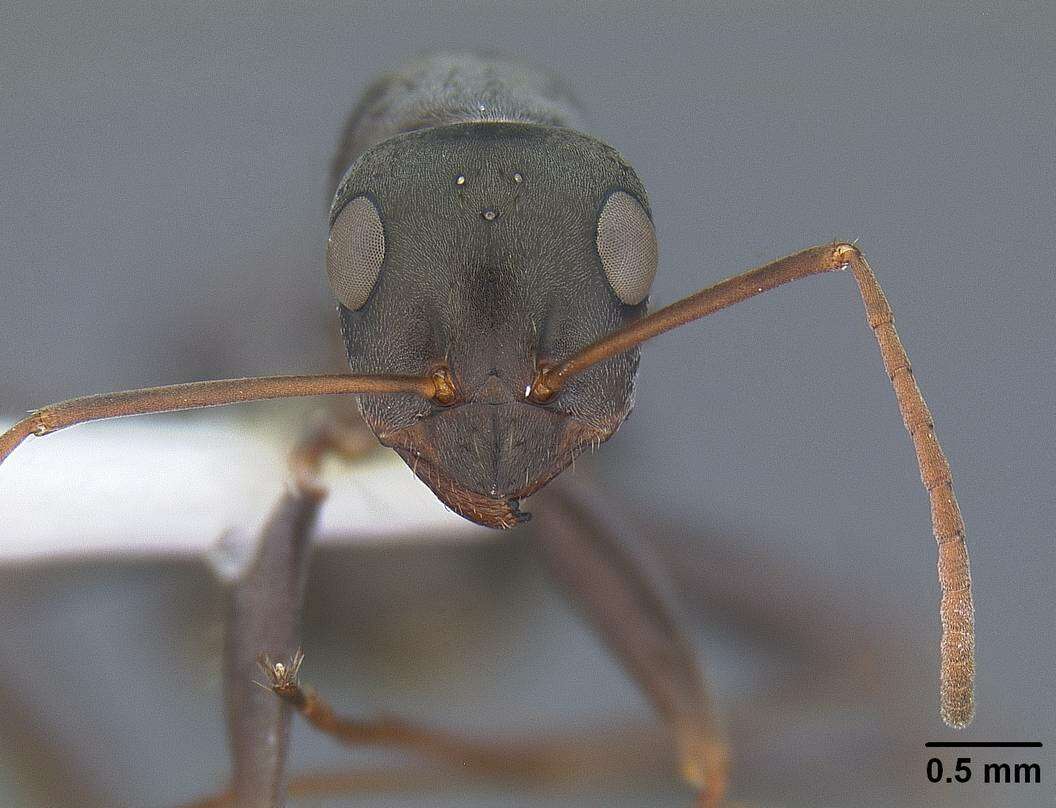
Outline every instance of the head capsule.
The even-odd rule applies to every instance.
[[[541,405],[528,400],[528,391],[540,366],[560,360],[646,312],[648,290],[657,266],[656,243],[645,191],[634,170],[609,146],[574,130],[519,123],[473,122],[417,131],[392,137],[365,152],[343,177],[333,202],[327,260],[331,286],[337,297],[349,363],[353,373],[424,375],[446,367],[456,389],[456,402],[446,407],[409,396],[367,396],[360,398],[360,411],[381,442],[395,449],[442,501],[467,518],[494,527],[508,527],[525,518],[516,505],[566,467],[578,453],[611,437],[632,408],[637,349],[605,361],[573,379],[551,400]]]

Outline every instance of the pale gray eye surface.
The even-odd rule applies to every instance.
[[[384,259],[385,249],[384,229],[377,208],[368,196],[360,196],[352,200],[344,207],[331,228],[327,249],[327,270],[331,289],[339,301],[350,310],[357,310],[365,304],[376,282]]]
[[[658,248],[653,226],[645,210],[635,197],[623,191],[615,191],[607,197],[599,217],[596,242],[602,265],[611,288],[622,302],[629,305],[638,305],[647,296],[658,266]]]

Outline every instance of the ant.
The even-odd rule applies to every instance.
[[[611,438],[632,409],[639,345],[644,341],[797,279],[848,268],[855,279],[930,497],[941,589],[940,714],[949,726],[964,727],[973,717],[974,634],[969,562],[949,468],[893,322],[892,311],[862,251],[852,242],[817,245],[717,283],[653,313],[646,312],[659,254],[646,190],[632,167],[612,147],[585,133],[576,100],[553,74],[488,55],[441,52],[421,59],[372,83],[346,124],[336,159],[326,262],[351,374],[249,378],[199,382],[90,396],[42,407],[0,435],[0,461],[25,439],[91,420],[296,396],[353,395],[363,420],[381,444],[392,448],[444,504],[467,519],[492,528],[510,529],[530,518],[519,504],[559,475],[581,453]],[[297,626],[308,537],[323,491],[315,475],[326,453],[350,453],[349,426],[334,421],[308,435],[291,456],[294,482],[263,531],[257,557],[235,593],[235,624],[245,627],[228,645],[230,720],[238,726],[245,688],[255,663],[261,666],[276,709],[262,718],[246,708],[242,737],[257,738],[256,746],[236,745],[232,797],[239,806],[284,804],[286,733],[267,731],[288,721],[289,704],[322,730],[346,740],[401,744],[440,757],[497,766],[494,754],[397,722],[358,726],[338,718],[316,693],[300,687]],[[725,756],[713,730],[704,679],[671,611],[646,577],[627,558],[553,550],[555,573],[571,582],[607,642],[674,732],[684,778],[698,790],[701,806],[719,803],[726,788]],[[571,525],[585,506],[570,500],[563,513]]]

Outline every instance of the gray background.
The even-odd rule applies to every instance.
[[[326,370],[332,366],[332,315],[323,270],[327,164],[344,115],[373,74],[424,48],[484,46],[550,65],[563,74],[586,103],[595,132],[622,151],[649,187],[663,256],[652,299],[660,305],[737,271],[832,237],[859,238],[889,297],[951,463],[969,531],[977,603],[979,716],[963,737],[1056,740],[1054,605],[1053,332],[1056,95],[1053,91],[1056,15],[1051,4],[766,5],[701,10],[697,5],[422,3],[243,5],[238,11],[119,2],[97,8],[29,2],[5,5],[0,19],[0,411],[6,415],[77,394],[212,377]],[[902,651],[920,659],[925,687],[934,686],[937,590],[927,505],[894,401],[849,277],[828,276],[798,283],[656,340],[644,349],[636,411],[618,436],[589,462],[615,493],[656,529],[656,538],[685,571],[723,563],[701,536],[714,536],[774,569],[798,569],[835,592],[890,607],[893,625],[917,627]],[[952,734],[935,719],[934,696],[926,691],[918,701],[927,713],[908,759],[921,767],[920,742]],[[987,792],[1008,805],[1040,805],[1022,789]],[[706,612],[708,595],[682,582],[691,609]],[[759,593],[774,611],[796,610],[796,601]],[[1056,776],[1048,749],[1046,777]]]

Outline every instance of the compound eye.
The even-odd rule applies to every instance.
[[[646,299],[658,266],[658,249],[654,228],[646,211],[635,197],[625,191],[613,191],[605,200],[598,220],[596,242],[598,253],[609,284],[616,295],[626,305],[637,305]]]
[[[371,199],[366,196],[360,196],[349,201],[341,211],[330,230],[327,249],[327,270],[331,289],[339,301],[350,310],[358,310],[365,304],[376,283],[385,256],[385,239],[384,230],[377,208]]]

